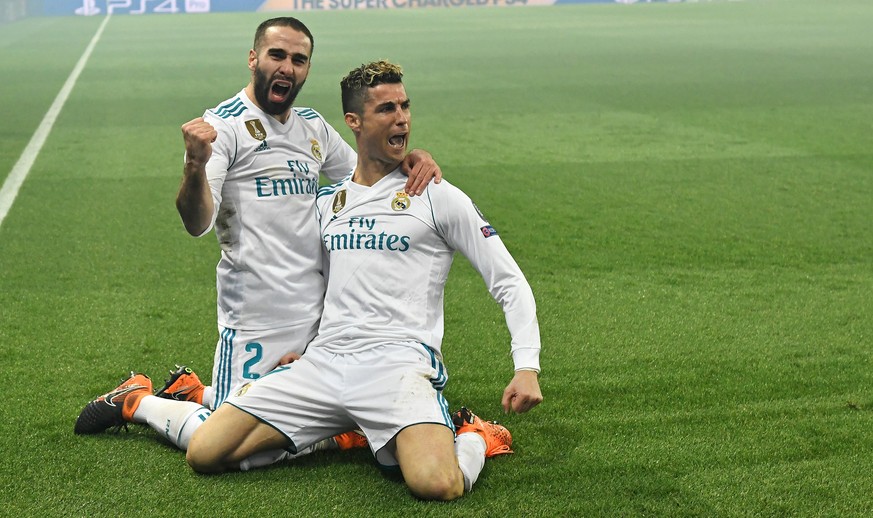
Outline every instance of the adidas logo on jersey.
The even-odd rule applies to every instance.
[[[266,140],[264,140],[255,150],[255,152],[259,152],[269,150],[271,149]]]

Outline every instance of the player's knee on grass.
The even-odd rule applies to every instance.
[[[221,466],[209,461],[206,457],[201,455],[199,451],[193,451],[189,449],[186,454],[186,460],[189,466],[196,472],[204,474],[219,473],[224,470],[219,467]]]
[[[456,463],[454,465],[444,466],[438,469],[424,470],[416,470],[408,477],[404,472],[404,479],[412,494],[420,499],[448,501],[456,499],[462,496],[464,491],[463,475]]]
[[[460,470],[454,448],[454,433],[446,426],[431,424],[410,426],[399,433],[396,442],[396,454],[404,479],[412,494],[421,499],[434,500],[452,500],[462,496],[464,489],[463,474]]]
[[[210,440],[208,429],[205,434],[199,428],[193,436],[186,453],[186,461],[193,470],[199,473],[218,473],[224,471],[223,466],[223,453],[213,446],[209,445],[215,443]]]
[[[190,467],[200,473],[218,473],[230,469],[237,469],[242,459],[263,449],[268,449],[271,444],[276,443],[278,448],[284,445],[284,438],[273,429],[261,424],[256,418],[229,405],[222,405],[194,432],[187,450],[186,459]]]

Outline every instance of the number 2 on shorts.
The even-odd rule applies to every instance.
[[[256,372],[252,372],[251,370],[262,358],[262,345],[257,342],[250,342],[245,347],[246,352],[253,353],[252,357],[244,363],[243,373],[242,376],[246,379],[258,379],[261,375]]]

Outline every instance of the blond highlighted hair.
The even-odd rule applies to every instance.
[[[350,113],[362,114],[364,103],[366,99],[367,90],[381,84],[390,84],[401,83],[403,75],[402,67],[383,59],[362,65],[350,71],[340,82],[343,112]]]

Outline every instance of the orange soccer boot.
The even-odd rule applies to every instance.
[[[165,384],[155,395],[161,398],[180,401],[191,401],[202,405],[203,397],[205,386],[190,367],[176,365],[177,369],[170,372],[170,378],[166,380]]]
[[[461,407],[461,409],[453,414],[452,419],[456,429],[456,435],[460,435],[464,433],[477,433],[485,440],[486,448],[485,457],[492,457],[497,455],[514,453],[511,449],[512,437],[508,429],[494,421],[485,421],[478,417],[465,407]]]

